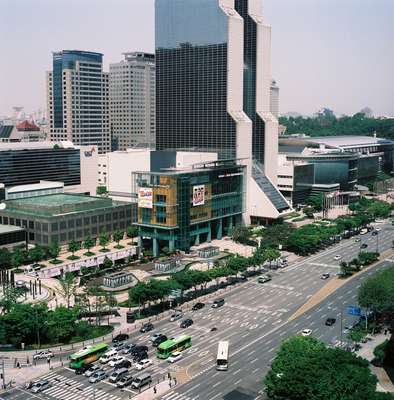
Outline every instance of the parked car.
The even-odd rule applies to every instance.
[[[154,329],[154,327],[152,323],[147,323],[143,324],[143,325],[140,330],[141,333],[145,333],[150,331]]]
[[[134,365],[134,368],[139,371],[144,369],[153,364],[153,361],[150,359],[144,359]]]
[[[121,377],[121,378],[117,383],[117,387],[122,388],[129,386],[132,382],[134,378],[130,375],[126,374]]]
[[[200,302],[198,302],[194,304],[192,308],[193,311],[196,311],[201,309],[204,308],[205,304]]]
[[[180,352],[174,352],[170,355],[171,356],[167,358],[167,362],[172,363],[173,363],[181,359],[182,357],[182,353]]]
[[[46,359],[49,357],[51,358],[55,356],[54,355],[52,351],[48,350],[43,350],[38,352],[33,355],[33,360]]]
[[[168,340],[167,336],[165,335],[160,335],[152,342],[152,346],[154,347],[157,347],[162,343]]]
[[[51,386],[50,382],[47,380],[41,380],[37,382],[32,386],[31,391],[34,393],[38,393],[43,391],[47,389]]]
[[[180,325],[181,328],[186,328],[192,325],[193,324],[193,320],[191,319],[186,319],[182,321]]]
[[[89,381],[91,383],[96,383],[106,378],[107,376],[107,372],[103,370],[98,370],[98,371],[94,373],[94,374],[90,376]]]
[[[124,333],[122,333],[117,335],[113,338],[112,342],[114,343],[121,342],[122,342],[129,339],[129,335]]]
[[[336,320],[336,318],[327,318],[325,322],[326,327],[327,326],[331,326],[335,324]]]
[[[126,360],[125,357],[121,356],[116,356],[114,357],[110,360],[108,364],[110,365],[108,366],[114,367],[119,364],[125,360]]]

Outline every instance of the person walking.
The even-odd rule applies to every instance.
[[[154,394],[157,394],[157,389],[155,385],[153,389]]]

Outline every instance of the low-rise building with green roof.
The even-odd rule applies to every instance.
[[[72,240],[82,241],[87,237],[97,238],[101,233],[106,232],[110,234],[119,229],[124,231],[132,222],[133,204],[115,201],[109,198],[96,197],[81,195],[60,193],[5,201],[5,208],[0,211],[0,223],[22,227],[26,229],[29,243],[46,246],[56,242],[63,246]]]

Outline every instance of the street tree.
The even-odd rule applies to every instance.
[[[58,243],[57,242],[53,242],[50,246],[48,250],[49,253],[51,257],[55,260],[56,260],[60,253],[60,247]]]
[[[102,251],[107,251],[106,247],[110,241],[109,234],[105,232],[104,232],[100,234],[99,239],[99,243],[101,247],[102,245]]]
[[[279,258],[281,254],[279,250],[271,248],[267,248],[264,252],[266,258],[269,262],[271,268],[272,261],[276,260]]]
[[[44,259],[45,257],[45,253],[44,249],[40,246],[39,245],[35,245],[35,247],[30,250],[29,249],[28,256],[34,263],[38,263]]]
[[[120,242],[123,238],[124,236],[124,232],[120,230],[118,230],[113,233],[113,238],[116,243],[117,243],[117,247],[119,248],[120,246]]]
[[[126,234],[128,238],[133,239],[138,235],[138,228],[136,226],[132,225],[131,225],[127,227],[127,229]]]
[[[75,258],[75,252],[81,249],[79,243],[73,240],[68,244],[68,251],[72,253],[72,258]]]
[[[19,248],[16,248],[12,254],[11,260],[11,264],[13,268],[18,268],[26,262],[26,256],[24,252]]]
[[[91,254],[90,249],[95,246],[95,241],[91,236],[87,236],[84,241],[84,248],[89,251],[87,252]]]
[[[303,400],[307,399],[326,400],[369,400],[374,398],[377,380],[370,370],[368,361],[344,350],[327,348],[325,344],[311,337],[292,337],[283,343],[264,380],[266,393],[271,400]]]
[[[70,308],[70,302],[72,297],[75,296],[78,287],[77,282],[77,280],[73,274],[69,272],[67,272],[59,279],[59,283],[60,287],[58,290],[61,296],[63,297],[66,302],[67,308]]]
[[[10,268],[12,264],[11,254],[9,250],[6,248],[0,248],[0,270],[5,270]]]

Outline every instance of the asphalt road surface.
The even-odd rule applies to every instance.
[[[327,282],[320,279],[322,272],[328,272],[333,275],[339,271],[339,265],[342,260],[348,261],[356,256],[360,249],[360,243],[366,243],[369,251],[374,251],[377,245],[381,252],[391,248],[394,237],[394,227],[387,225],[380,225],[381,229],[377,237],[370,234],[359,236],[362,242],[355,242],[355,238],[348,239],[295,265],[272,272],[273,278],[270,282],[259,284],[255,277],[214,297],[202,310],[186,313],[184,317],[191,317],[195,323],[187,329],[181,329],[178,322],[163,321],[155,326],[155,330],[146,334],[133,333],[130,338],[130,342],[147,345],[149,336],[153,333],[159,331],[171,337],[181,333],[186,333],[192,336],[193,346],[182,353],[184,357],[173,366],[162,360],[157,359],[151,346],[149,352],[150,358],[154,361],[154,365],[145,371],[152,374],[154,383],[164,378],[174,368],[185,371],[192,379],[187,383],[162,396],[162,400],[236,400],[260,398],[259,393],[262,388],[262,379],[274,357],[281,342],[288,337],[298,333],[306,328],[312,329],[312,335],[328,343],[332,343],[346,336],[343,332],[344,327],[355,318],[345,315],[345,306],[356,304],[357,290],[362,281],[379,269],[385,268],[393,262],[383,261],[371,270],[356,277],[315,307],[289,323],[288,318],[309,298]],[[122,391],[106,380],[92,386],[84,376],[76,376],[73,371],[65,368],[51,372],[43,377],[51,381],[51,387],[43,392],[36,395],[20,389],[14,389],[0,396],[0,400],[44,399],[53,400],[119,400],[132,398],[138,393],[130,389]],[[230,344],[230,359],[228,371],[217,372],[214,366],[218,340],[228,340]],[[215,309],[210,308],[212,301],[217,297],[223,297],[226,303],[223,307]],[[329,316],[337,319],[336,323],[330,327],[325,326],[325,321]],[[138,376],[142,372],[131,371],[132,376]],[[211,333],[211,327],[216,327],[217,331]],[[339,261],[333,258],[338,255],[342,257]]]

